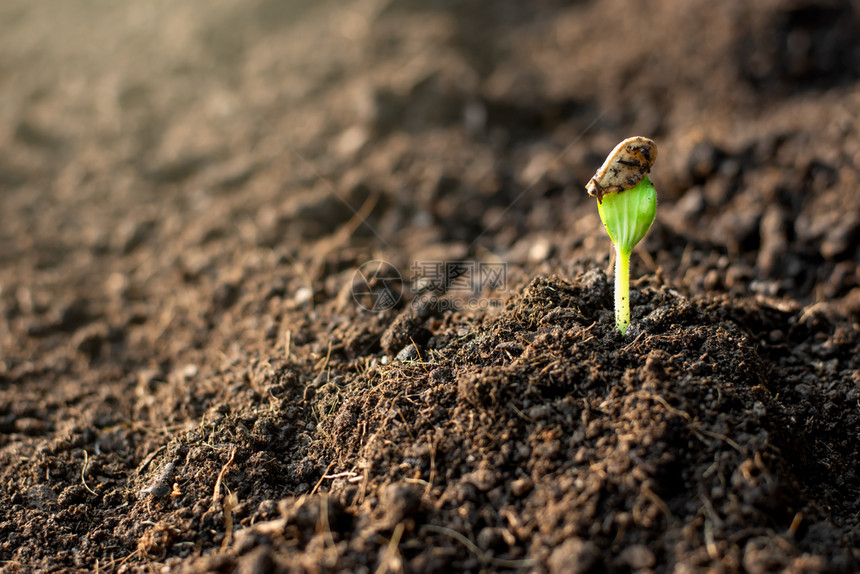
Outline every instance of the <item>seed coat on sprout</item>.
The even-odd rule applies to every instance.
[[[655,142],[651,139],[639,136],[635,136],[626,139],[619,143],[607,157],[604,163],[598,170],[586,186],[589,194],[597,198],[600,204],[604,194],[624,191],[633,187],[649,172],[657,156],[657,148]]]

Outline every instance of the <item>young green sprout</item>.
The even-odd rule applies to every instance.
[[[634,247],[645,235],[653,223],[656,213],[656,194],[654,186],[647,176],[657,155],[656,145],[652,140],[642,137],[631,137],[621,142],[609,155],[603,165],[589,182],[586,187],[590,195],[597,197],[599,215],[616,249],[615,280],[615,311],[616,327],[624,337],[630,322],[629,271],[630,256]]]

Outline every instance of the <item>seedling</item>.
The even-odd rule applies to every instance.
[[[597,197],[599,215],[616,249],[615,276],[615,311],[616,327],[624,337],[630,322],[629,279],[630,256],[634,247],[645,235],[653,223],[656,213],[656,194],[654,186],[647,175],[657,156],[656,144],[652,140],[642,137],[634,137],[623,140],[610,154],[586,187],[590,195]]]

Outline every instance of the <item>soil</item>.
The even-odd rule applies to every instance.
[[[5,0],[0,9],[0,572],[857,572],[860,560],[860,6],[847,0],[534,1],[294,0],[139,2]],[[651,174],[660,200],[656,223],[632,256],[633,323],[624,338],[613,327],[611,246],[584,186],[617,142],[634,134],[654,138],[660,151]]]

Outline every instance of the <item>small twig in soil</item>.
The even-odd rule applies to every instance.
[[[85,475],[88,467],[88,454],[85,448],[83,452],[84,454],[84,463],[81,472],[81,478],[84,488],[92,494],[97,496],[97,493],[92,490],[86,483]]]
[[[212,502],[213,508],[217,505],[220,500],[220,491],[222,482],[228,468],[234,459],[236,451],[235,444],[231,449],[230,455],[228,460],[220,471],[217,477],[214,489]]]
[[[397,524],[387,547],[386,551],[381,560],[378,569],[376,570],[376,574],[383,574],[388,571],[390,562],[396,558],[402,563],[402,561],[399,557],[398,546],[404,530],[404,525],[402,522]]]
[[[662,396],[654,394],[649,394],[645,396],[654,400],[659,403],[671,414],[684,418],[686,421],[691,422],[692,418],[690,414],[685,411],[671,406]]]
[[[419,359],[419,364],[423,367],[424,371],[429,373],[429,369],[428,371],[426,364],[423,359],[417,345],[412,337],[410,337],[410,341],[412,342],[413,347],[414,347]]]
[[[646,485],[642,485],[642,490],[643,494],[653,502],[666,516],[669,520],[674,520],[674,517],[671,511],[667,505],[658,494],[654,492],[651,488]]]
[[[343,472],[330,475],[324,475],[322,479],[331,480],[341,478],[345,478],[352,479],[358,476],[358,473],[351,471],[347,471]]]
[[[358,508],[364,501],[366,497],[368,484],[370,479],[369,474],[369,470],[366,468],[364,468],[361,483],[361,488],[358,495],[355,499],[352,506]]]
[[[538,374],[539,375],[543,375],[553,367],[554,367],[561,363],[561,359],[557,359],[544,366]]]
[[[710,519],[706,516],[704,519],[703,535],[707,552],[709,556],[712,560],[717,560],[719,557],[718,549],[715,542],[712,523]]]
[[[222,483],[229,466],[231,465],[235,457],[236,449],[235,444],[231,449],[230,455],[228,460],[224,465],[218,475],[214,489],[213,496],[213,509],[220,501],[224,519],[225,536],[222,542],[222,550],[227,548],[232,540],[233,523],[232,508],[239,501],[235,500],[235,495],[227,489],[228,494],[222,501],[220,493]]]
[[[414,484],[422,486],[424,486],[426,491],[426,488],[430,486],[430,483],[422,479],[418,478],[404,478],[403,481],[410,484]]]
[[[723,522],[719,517],[710,499],[706,496],[702,494],[700,498],[704,512],[703,521],[703,533],[706,549],[711,559],[716,560],[719,558],[718,548],[716,545],[713,530],[715,524],[718,528],[722,528]]]
[[[514,412],[518,417],[525,421],[529,423],[535,423],[535,420],[530,417],[516,407],[513,403],[509,403],[508,405]]]
[[[827,303],[821,301],[817,301],[803,309],[801,314],[796,323],[798,325],[804,324],[809,317],[816,313],[819,309],[826,308]]]
[[[222,508],[224,516],[224,521],[225,535],[222,541],[221,548],[222,551],[228,549],[232,541],[233,527],[233,520],[232,509],[238,505],[238,498],[234,493],[230,492],[229,488],[225,487],[227,491],[227,495],[223,498]]]
[[[334,465],[336,463],[331,462],[326,469],[322,476],[316,484],[310,493],[311,497],[316,493],[328,474],[328,473]]]
[[[788,532],[791,537],[795,537],[798,530],[804,517],[803,512],[797,512],[794,517],[789,528]]]
[[[644,332],[639,334],[636,338],[622,349],[622,351],[626,351],[625,352],[633,347],[634,347],[639,340],[644,334]]]

